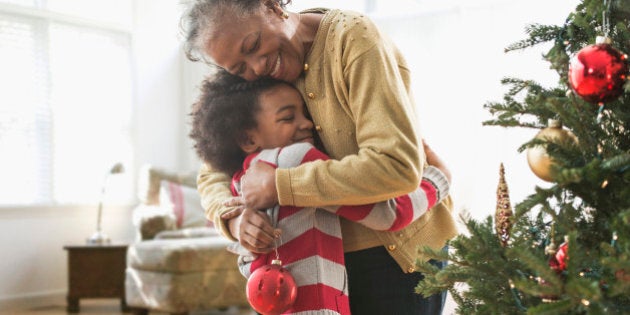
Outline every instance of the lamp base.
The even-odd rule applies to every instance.
[[[91,237],[87,239],[87,243],[90,244],[99,245],[108,244],[111,242],[109,237],[105,234],[100,231],[96,231]]]

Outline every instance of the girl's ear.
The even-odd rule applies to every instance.
[[[239,144],[240,147],[245,153],[250,154],[258,151],[260,148],[255,140],[256,138],[254,134],[250,131],[246,131],[246,137]]]

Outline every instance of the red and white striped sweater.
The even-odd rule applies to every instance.
[[[289,270],[295,279],[298,287],[297,302],[284,314],[350,314],[341,230],[338,216],[360,223],[372,229],[392,231],[401,229],[418,218],[448,194],[448,183],[444,175],[435,168],[431,166],[424,171],[422,181],[419,188],[410,194],[375,204],[355,206],[334,206],[319,208],[308,207],[278,206],[267,210],[273,224],[282,230],[281,242],[276,249],[285,268]],[[307,162],[318,160],[327,160],[328,156],[308,143],[297,143],[286,147],[261,151],[246,158],[243,169],[234,175],[232,183],[232,193],[237,196],[240,191],[240,179],[252,163],[262,161],[279,168],[291,168]],[[239,268],[247,278],[255,270],[270,263],[276,256],[275,252],[256,256],[246,251],[236,243],[230,249],[239,254]]]

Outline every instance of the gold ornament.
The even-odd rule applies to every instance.
[[[497,235],[498,236],[502,246],[505,247],[509,241],[512,224],[511,219],[513,213],[510,202],[508,186],[505,180],[505,173],[503,163],[500,163],[500,178],[496,193],[497,199],[495,214],[495,227]]]
[[[530,168],[535,175],[545,181],[552,182],[554,178],[554,175],[552,170],[552,166],[555,162],[553,160],[547,153],[544,145],[537,145],[527,149],[527,160]],[[534,138],[539,139],[549,142],[558,143],[569,140],[569,139],[577,143],[577,139],[575,135],[569,131],[562,128],[561,122],[557,120],[549,120],[548,127],[541,130]]]

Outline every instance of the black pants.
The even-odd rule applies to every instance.
[[[446,291],[426,298],[419,294],[415,294],[415,286],[424,278],[423,274],[418,272],[410,273],[404,273],[396,262],[383,246],[344,254],[349,282],[349,292],[351,311],[353,315],[410,315],[414,314],[431,315],[441,315],[446,297]],[[446,262],[429,261],[433,264],[441,268],[445,267]]]

